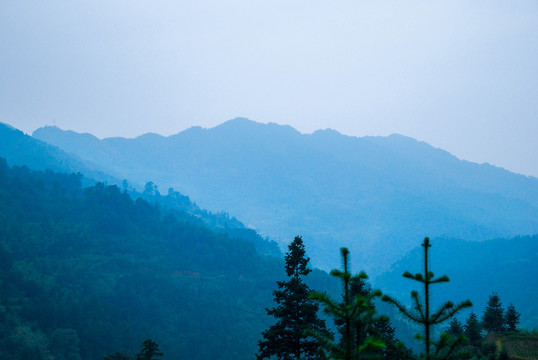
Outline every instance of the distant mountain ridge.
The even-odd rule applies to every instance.
[[[358,268],[383,270],[427,235],[481,240],[538,233],[538,179],[517,174],[485,164],[480,165],[458,159],[447,152],[398,134],[385,137],[354,137],[342,135],[333,130],[320,130],[310,134],[302,134],[289,126],[256,123],[247,119],[236,118],[211,129],[194,127],[168,137],[152,134],[143,135],[134,139],[112,138],[100,140],[90,135],[64,131],[51,126],[36,130],[33,136],[98,165],[105,172],[141,183],[152,181],[163,188],[172,187],[190,196],[202,207],[232,213],[264,234],[283,241],[300,234],[311,240],[313,264],[328,269],[338,263],[338,248],[343,245],[350,247]]]
[[[119,181],[99,170],[97,166],[81,159],[75,155],[69,154],[57,147],[27,135],[21,131],[7,124],[0,123],[0,156],[8,160],[9,165],[26,166],[32,169],[39,170],[43,170],[48,169],[53,171],[74,172],[84,173],[89,178],[96,180],[116,183]],[[89,179],[86,183],[92,182]]]
[[[81,159],[78,155],[65,152],[59,148],[25,134],[21,131],[7,124],[0,123],[0,161],[4,157],[9,165],[24,166],[34,170],[46,170],[69,173],[80,173],[84,175],[81,179],[85,185],[92,185],[97,181],[119,185],[121,181],[98,169],[99,167],[86,160]],[[245,239],[252,243],[261,254],[281,257],[282,253],[275,243],[263,238],[253,230],[247,228],[237,219],[224,212],[214,214],[198,207],[189,197],[171,189],[162,196],[157,192],[144,193],[135,191],[127,181],[123,190],[128,192],[135,199],[141,197],[151,203],[157,203],[184,221],[191,222],[196,219],[196,225],[207,227],[219,233],[224,233],[233,238]],[[82,134],[81,139],[91,142],[97,139],[91,134]]]

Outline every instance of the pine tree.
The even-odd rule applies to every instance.
[[[464,334],[468,339],[471,346],[478,347],[481,345],[482,339],[481,330],[481,326],[475,313],[471,312],[469,316],[466,320],[464,327]]]
[[[450,323],[449,325],[445,330],[445,332],[451,335],[456,336],[463,335],[464,333],[463,325],[462,324],[457,318],[453,318]]]
[[[307,267],[310,258],[305,257],[305,248],[301,237],[296,237],[289,246],[285,259],[286,273],[290,280],[277,282],[278,290],[274,290],[274,300],[278,305],[271,309],[266,309],[268,314],[277,319],[277,323],[262,333],[263,339],[258,342],[259,351],[256,356],[258,360],[274,357],[281,360],[320,359],[319,347],[320,343],[316,338],[304,332],[309,329],[323,334],[330,337],[330,332],[326,329],[325,322],[317,317],[319,306],[309,298],[312,291],[302,279],[312,271]]]
[[[427,359],[434,358],[441,358],[446,359],[454,357],[454,350],[465,340],[461,336],[455,339],[451,339],[448,334],[443,334],[437,342],[431,341],[431,335],[432,327],[447,320],[464,308],[472,306],[471,302],[467,300],[456,305],[449,301],[444,303],[436,312],[431,313],[430,304],[430,286],[439,283],[448,282],[449,278],[445,275],[434,279],[434,273],[428,270],[428,251],[431,245],[427,236],[421,246],[424,248],[424,274],[418,273],[414,275],[407,271],[403,274],[403,277],[420,282],[424,285],[424,305],[420,300],[418,291],[412,291],[411,296],[414,302],[413,309],[415,311],[410,310],[398,301],[387,295],[383,296],[383,300],[393,304],[407,317],[413,321],[423,325],[424,329],[424,335],[422,339],[425,344],[425,356]],[[432,354],[431,347],[433,343],[435,350]]]
[[[505,322],[507,330],[511,332],[518,332],[517,325],[518,325],[521,314],[516,311],[514,305],[510,304],[507,309],[505,316]]]
[[[482,319],[482,325],[483,329],[487,332],[504,333],[506,328],[505,327],[504,311],[501,303],[500,298],[497,293],[493,293],[489,298],[488,303],[484,311]]]
[[[163,353],[159,351],[158,344],[150,339],[146,339],[142,344],[142,348],[140,353],[136,354],[136,360],[160,360],[160,357],[163,356]]]
[[[363,295],[359,292],[352,297],[351,284],[366,280],[367,276],[363,271],[353,277],[349,270],[349,252],[347,248],[342,248],[341,252],[343,260],[344,271],[332,270],[330,274],[342,280],[343,290],[343,302],[336,302],[323,293],[317,292],[312,294],[311,298],[321,302],[324,306],[324,311],[335,319],[335,322],[341,324],[342,341],[337,343],[319,333],[312,333],[321,341],[323,350],[331,360],[349,360],[382,358],[385,345],[375,334],[373,327],[375,322],[380,320],[373,305],[373,300],[382,295],[379,290],[370,291]]]
[[[383,358],[387,360],[407,360],[412,359],[412,352],[410,349],[406,348],[404,344],[395,337],[395,329],[392,325],[389,318],[386,316],[380,316],[378,320],[374,321],[373,327],[376,335],[386,346],[383,350]]]
[[[382,352],[385,359],[395,360],[402,359],[408,359],[410,351],[395,337],[395,330],[392,326],[390,319],[386,316],[377,316],[368,324],[359,324],[351,328],[351,338],[356,340],[351,341],[352,347],[352,351],[355,351],[358,344],[364,343],[366,339],[372,337],[383,341],[386,347]],[[367,298],[373,291],[363,277],[358,276],[351,279],[349,289],[351,299],[360,296]],[[343,346],[346,339],[344,322],[340,319],[335,319],[335,323],[338,327],[341,338],[340,345]],[[375,305],[371,303],[372,310],[375,311]]]

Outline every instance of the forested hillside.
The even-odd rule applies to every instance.
[[[2,320],[0,342],[0,358],[21,359],[42,359],[44,354],[67,351],[88,360],[101,360],[104,355],[118,350],[134,354],[144,339],[151,338],[158,342],[169,359],[180,358],[182,354],[190,354],[191,359],[250,359],[255,351],[260,334],[270,321],[263,311],[271,302],[271,293],[276,281],[283,276],[282,259],[260,255],[250,241],[211,231],[195,216],[176,211],[173,215],[142,199],[135,200],[115,186],[96,185],[82,189],[80,175],[32,171],[27,168],[9,168],[3,159],[0,163],[0,243],[1,271],[0,314]],[[320,271],[312,275],[313,287],[330,288],[331,281]]]
[[[388,269],[393,262],[416,245],[416,241],[427,235],[480,240],[538,233],[538,179],[515,174],[486,164],[481,165],[459,160],[447,152],[407,137],[396,135],[385,137],[349,137],[332,130],[317,131],[312,134],[302,134],[290,127],[273,124],[262,124],[238,118],[211,129],[195,127],[169,137],[147,134],[134,139],[114,138],[100,140],[89,134],[80,134],[51,127],[41,128],[32,135],[99,165],[106,172],[141,183],[151,181],[163,188],[173,187],[190,196],[204,208],[230,212],[272,239],[286,241],[299,233],[310,239],[313,265],[329,269],[339,261],[337,254],[340,246],[348,246],[354,255],[353,264],[369,270],[374,275]]]
[[[271,241],[265,241],[256,231],[246,228],[242,222],[225,212],[212,213],[202,209],[187,196],[180,193],[172,188],[164,189],[162,196],[157,186],[151,182],[147,182],[144,190],[139,191],[125,179],[121,181],[108,174],[96,169],[96,165],[81,159],[75,155],[66,153],[59,148],[27,135],[8,125],[0,123],[0,157],[4,157],[9,165],[26,166],[34,170],[49,170],[69,173],[73,172],[84,174],[80,179],[85,187],[99,181],[121,186],[122,191],[127,191],[131,197],[136,198],[141,197],[151,203],[157,202],[163,207],[174,213],[176,217],[182,217],[186,221],[210,228],[215,231],[250,240],[262,253],[280,256],[281,254],[277,244]],[[183,217],[184,213],[192,216]]]

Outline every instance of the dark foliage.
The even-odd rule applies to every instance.
[[[383,358],[392,360],[407,359],[411,356],[411,351],[405,347],[403,343],[398,340],[395,335],[395,329],[387,316],[376,316],[371,324],[366,324],[359,322],[350,329],[352,351],[356,350],[357,344],[363,344],[368,338],[381,339],[384,343],[386,347],[382,350]],[[364,278],[358,276],[351,279],[349,289],[351,299],[360,296],[366,299],[371,297],[373,291]],[[335,319],[335,324],[337,325],[341,339],[339,345],[344,346],[346,339],[344,322],[340,319]],[[373,301],[370,305],[373,312],[377,311]]]
[[[119,351],[134,354],[141,340],[150,337],[159,339],[169,358],[180,358],[187,353],[191,359],[249,359],[256,350],[257,335],[270,324],[260,310],[271,304],[271,287],[282,274],[282,259],[260,256],[250,241],[211,231],[192,214],[171,215],[142,199],[133,199],[117,187],[99,184],[83,189],[80,175],[33,171],[23,167],[9,168],[2,159],[0,165],[0,278],[0,358],[19,360],[40,360],[52,354],[58,358],[69,356],[86,360],[102,360],[105,355]],[[323,279],[323,274],[315,272],[313,282]]]
[[[457,318],[453,318],[450,323],[448,327],[445,330],[446,333],[455,336],[463,335],[464,334],[464,330],[463,325]]]
[[[142,344],[142,347],[141,352],[136,354],[136,360],[160,360],[163,355],[163,354],[164,353],[160,352],[159,347],[157,343],[150,339],[146,339]]]
[[[521,314],[517,312],[513,304],[510,304],[507,309],[506,311],[505,318],[505,322],[507,331],[512,332],[518,332],[518,330],[517,326],[519,323],[519,321]]]
[[[277,306],[267,310],[268,315],[272,316],[278,321],[262,333],[263,339],[259,341],[259,351],[256,356],[258,360],[275,357],[280,360],[321,359],[319,350],[320,342],[312,336],[305,333],[306,329],[329,336],[331,336],[325,326],[325,321],[320,319],[317,314],[320,307],[309,298],[312,291],[303,280],[311,271],[308,267],[309,260],[306,256],[304,243],[301,237],[295,237],[288,247],[288,251],[285,257],[285,269],[289,280],[277,282],[278,289],[273,292],[275,302]]]
[[[362,272],[352,277],[349,267],[349,252],[347,248],[342,248],[343,271],[334,269],[330,273],[342,282],[342,302],[335,301],[325,293],[315,292],[310,297],[320,302],[324,307],[324,312],[334,318],[335,322],[340,325],[342,341],[337,342],[321,333],[313,331],[309,332],[318,338],[327,357],[335,360],[381,359],[385,353],[386,346],[381,337],[374,329],[374,324],[384,319],[378,316],[372,301],[381,296],[380,290],[369,291],[364,296],[358,288],[357,293],[352,294],[352,284],[358,285],[367,278],[366,273]]]
[[[110,354],[108,355],[103,358],[103,360],[133,360],[133,359],[130,355],[118,352],[114,352],[116,353]]]
[[[493,293],[489,298],[488,303],[484,311],[482,319],[482,326],[484,330],[488,333],[492,332],[499,333],[503,333],[506,329],[505,323],[504,312],[500,298],[497,293]]]
[[[479,347],[483,338],[481,334],[481,326],[479,321],[475,313],[471,312],[469,316],[466,320],[464,327],[464,335],[468,338],[470,346]]]

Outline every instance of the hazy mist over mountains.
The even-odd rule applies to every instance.
[[[49,1],[0,1],[0,360],[299,360],[341,359],[422,360],[538,360],[538,2],[451,1],[419,2],[299,1]]]
[[[311,242],[313,264],[328,269],[338,262],[338,247],[345,245],[352,249],[354,263],[375,273],[387,268],[426,235],[434,237],[450,237],[477,240],[538,233],[538,179],[515,174],[486,164],[480,165],[460,160],[445,151],[400,135],[384,137],[356,137],[344,136],[333,130],[322,130],[303,135],[291,127],[272,124],[262,124],[242,118],[237,118],[210,129],[195,127],[168,137],[148,133],[134,139],[116,138],[99,139],[89,134],[81,134],[52,127],[37,129],[32,136],[97,165],[103,171],[119,179],[125,179],[139,186],[152,180],[163,193],[170,187],[189,196],[203,208],[231,213],[263,234],[284,244],[299,233]]]
[[[29,136],[8,125],[0,124],[0,251],[1,264],[0,281],[7,291],[0,293],[0,304],[7,304],[0,313],[8,321],[0,327],[0,334],[17,334],[0,341],[0,355],[50,354],[58,331],[69,331],[71,342],[81,344],[74,351],[84,359],[101,360],[103,355],[119,349],[134,354],[141,338],[156,337],[172,358],[189,354],[192,359],[251,359],[261,332],[271,321],[261,310],[271,304],[270,295],[276,281],[282,278],[282,251],[293,237],[302,234],[313,265],[327,270],[338,267],[340,246],[350,248],[353,271],[368,270],[373,285],[389,295],[406,298],[411,285],[400,277],[403,271],[420,272],[423,236],[432,237],[431,270],[438,274],[448,274],[452,281],[441,290],[431,292],[434,305],[446,297],[457,300],[470,299],[474,304],[473,312],[481,312],[491,291],[500,295],[505,305],[513,303],[520,312],[524,329],[538,326],[536,271],[538,248],[538,179],[520,175],[493,166],[462,161],[447,152],[405,136],[351,138],[329,129],[304,135],[289,126],[259,123],[239,117],[207,130],[198,126],[168,137],[148,133],[134,139],[97,137],[45,126]],[[316,269],[309,280],[313,287],[338,296],[338,284],[325,272]],[[392,318],[399,338],[413,346],[413,329],[385,305],[378,309]]]

